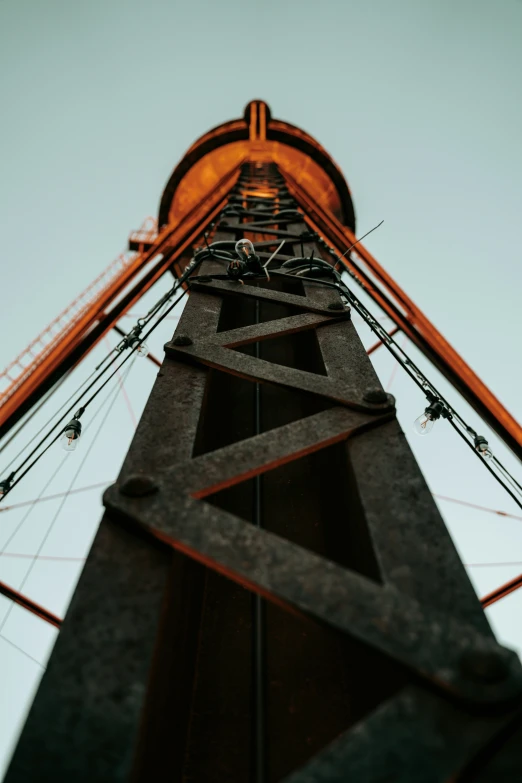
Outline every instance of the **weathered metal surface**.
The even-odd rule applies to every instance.
[[[484,758],[493,773],[517,770],[512,754],[503,767],[494,752],[516,727],[521,700],[522,671],[516,655],[497,644],[394,414],[394,400],[383,391],[349,317],[328,306],[342,303],[336,291],[276,273],[270,283],[195,282],[117,482],[104,494],[107,511],[6,781],[31,781],[53,768],[53,780],[170,781],[205,783],[356,783],[472,781]],[[272,170],[245,167],[230,203],[255,205],[260,217],[227,214],[214,240],[235,240],[242,230],[269,254],[278,244],[266,225],[277,225],[276,198],[247,199],[246,192],[275,192],[281,180]],[[289,239],[273,266],[294,254],[322,254],[298,214],[287,223]],[[204,262],[202,275],[224,274],[223,264]],[[93,628],[102,633],[102,655],[93,654]],[[29,770],[29,750],[37,760],[38,772]],[[54,721],[50,743],[46,743],[47,726]],[[122,703],[120,693],[138,695]],[[123,611],[120,634],[116,620]]]
[[[173,775],[181,779],[185,764],[184,749],[188,740],[190,728],[191,705],[196,678],[199,643],[200,619],[203,608],[206,583],[206,570],[194,561],[178,553],[174,553],[166,580],[154,651],[151,664],[146,699],[142,710],[140,728],[131,779],[137,781],[145,780],[162,781],[171,780]]]
[[[11,783],[20,783],[35,780],[60,782],[127,781],[130,773],[147,686],[165,580],[172,553],[158,542],[132,534],[104,518],[90,553],[88,566],[84,570],[62,628],[6,778]]]
[[[366,411],[371,409],[358,395],[356,387],[339,380],[288,367],[278,366],[260,359],[259,360],[217,345],[198,342],[192,346],[183,348],[170,344],[166,345],[166,355],[178,357],[190,357],[210,367],[221,369],[246,379],[280,385],[323,396],[357,410]],[[390,403],[374,407],[386,410],[390,408]]]
[[[362,507],[373,538],[384,579],[403,593],[415,598],[424,606],[434,608],[476,628],[480,633],[490,637],[492,633],[484,613],[478,610],[479,603],[451,539],[445,530],[442,535],[439,513],[425,490],[425,481],[412,454],[405,437],[397,422],[393,421],[384,425],[377,439],[370,431],[364,438],[347,442],[347,449],[360,493]]]
[[[344,440],[348,437],[382,424],[383,419],[340,408],[333,409],[304,418],[296,422],[259,434],[248,439],[198,457],[176,467],[177,477],[176,485],[194,497],[202,498],[217,491],[241,482]]]
[[[311,313],[304,313],[299,315],[278,319],[276,323],[268,322],[218,333],[213,339],[214,343],[230,348],[284,335],[289,335],[333,322],[333,317],[323,316],[317,316]]]
[[[300,770],[285,778],[282,783],[389,783],[446,783],[451,780],[475,782],[476,778],[460,777],[478,753],[516,717],[510,710],[506,716],[472,716],[437,695],[410,686],[394,699],[384,704],[363,722],[337,739],[325,750]],[[514,781],[519,778],[487,778],[488,783]]]
[[[27,723],[7,774],[7,781],[53,780],[57,782],[127,781],[131,774],[149,679],[149,668],[158,652],[156,638],[162,636],[160,617],[167,597],[165,593],[172,561],[172,551],[139,531],[128,532],[104,516],[67,615]],[[152,476],[171,460],[175,462],[189,459],[192,453],[206,381],[206,372],[167,360],[163,363],[134,439],[144,459],[127,462],[122,473],[122,483],[130,476]],[[216,328],[220,304],[211,296],[199,311],[202,322]],[[170,437],[166,439],[153,423],[159,411]],[[137,761],[139,767],[143,757],[150,758],[148,740],[144,736]],[[181,643],[181,629],[176,625],[176,644]],[[160,695],[167,685],[162,681],[159,685]],[[171,746],[169,754],[174,765],[175,755]],[[182,681],[188,678],[187,670],[183,669]],[[151,780],[146,774],[141,780]]]
[[[140,501],[123,498],[116,485],[105,492],[105,503],[109,509],[123,513],[172,546],[273,600],[286,602],[371,645],[460,697],[472,702],[497,702],[522,694],[522,669],[515,653],[499,646],[494,639],[484,637],[472,627],[427,609],[390,586],[383,588],[364,578],[270,534],[250,526],[224,511],[218,511],[177,492],[165,481],[159,495]],[[487,682],[465,674],[462,663],[466,654],[475,650],[478,654],[496,656],[502,667],[499,681]]]
[[[507,783],[522,780],[522,716],[519,712],[515,719],[495,738],[495,742],[484,745],[469,765],[462,777],[463,783]]]
[[[255,299],[269,301],[275,301],[294,306],[300,309],[305,309],[309,312],[332,316],[332,312],[326,306],[322,307],[316,307],[311,301],[309,305],[304,303],[303,297],[278,291],[274,291],[256,287],[247,283],[243,285],[237,282],[217,280],[214,280],[210,283],[204,283],[196,280],[190,284],[193,291],[202,291],[222,295],[226,295],[246,297],[251,297]],[[347,308],[346,312],[348,317],[350,312]]]

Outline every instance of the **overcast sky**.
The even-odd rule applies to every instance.
[[[522,417],[520,346],[522,269],[520,243],[522,172],[522,2],[518,0],[322,0],[224,0],[220,2],[139,0],[4,0],[0,4],[0,70],[2,105],[0,168],[1,273],[0,364],[5,365],[125,248],[128,234],[157,209],[161,193],[174,165],[197,137],[216,124],[241,115],[248,100],[261,97],[270,104],[273,115],[304,128],[321,142],[343,170],[353,194],[359,234],[385,219],[366,244],[519,421]],[[441,421],[425,442],[411,434],[411,422],[423,409],[424,399],[383,350],[374,356],[383,384],[396,395],[400,419],[433,493],[514,514],[506,518],[438,498],[438,504],[480,596],[522,571],[522,519],[522,513]],[[0,550],[23,521],[0,560],[0,579],[18,588],[31,568],[23,590],[56,613],[64,614],[100,518],[100,487],[70,496],[61,511],[57,500],[0,513]],[[55,638],[53,628],[0,599],[0,641],[0,776],[6,764]],[[115,478],[156,373],[146,359],[135,364],[105,426],[73,486],[79,488],[111,482]],[[105,413],[100,411],[77,452],[59,468],[63,453],[55,448],[9,498],[10,505],[53,493],[68,488]],[[487,611],[502,642],[522,651],[522,590]],[[48,408],[47,416],[89,372],[108,347],[103,343]],[[477,416],[441,381],[441,389],[474,427],[489,435]],[[171,319],[151,342],[157,356],[177,323]],[[519,465],[492,436],[492,448],[520,475]],[[163,281],[134,312],[143,311],[166,289]],[[45,421],[46,411],[24,434],[19,446]],[[32,561],[48,531],[40,559]],[[436,384],[440,378],[422,363]],[[361,326],[363,340],[373,343]]]

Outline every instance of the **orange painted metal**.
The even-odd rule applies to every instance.
[[[235,141],[208,153],[195,162],[179,182],[169,205],[168,218],[169,225],[183,219],[187,209],[193,208],[216,182],[242,158],[263,162],[271,162],[294,171],[300,182],[326,210],[340,212],[340,201],[335,186],[327,173],[314,161],[302,151],[276,141],[243,140]]]
[[[257,122],[258,106],[257,102],[252,102],[250,116],[249,135],[250,141],[255,141],[257,138]]]
[[[102,296],[103,291],[109,288],[120,276],[125,268],[130,265],[133,259],[122,254],[114,261],[40,333],[0,374],[0,383],[7,380],[8,384],[0,393],[0,407],[6,402],[16,389],[34,369],[35,362],[43,360],[48,353],[52,351],[56,338],[63,334],[77,323],[92,303]]]
[[[357,244],[356,252],[352,251],[356,259],[344,257],[342,261],[345,267],[355,273],[363,283],[366,290],[373,299],[394,321],[397,325],[441,371],[484,419],[497,433],[518,457],[522,459],[522,427],[423,313],[362,244]],[[312,228],[331,242],[338,254],[342,255],[356,240],[354,233],[340,222],[332,213],[325,210],[303,189],[289,171],[281,169],[289,190],[303,209]]]
[[[152,245],[157,240],[158,230],[157,219],[149,215],[144,221],[138,230],[131,233],[129,237],[129,249],[137,252],[142,253]]]
[[[273,119],[266,103],[256,100],[248,104],[243,118],[222,124],[205,134],[193,144],[173,173],[165,189],[160,207],[160,234],[153,219],[131,238],[131,246],[140,252],[67,327],[54,340],[51,350],[46,349],[46,356],[37,355],[24,373],[23,382],[14,384],[0,409],[0,428],[12,417],[19,406],[30,397],[76,348],[96,325],[103,324],[102,337],[123,313],[171,266],[179,273],[178,260],[194,239],[193,233],[220,211],[226,195],[237,179],[241,163],[246,160],[275,163],[285,177],[289,190],[306,213],[309,225],[330,241],[340,255],[355,242],[353,208],[348,188],[339,168],[318,142],[302,130],[288,123]],[[500,402],[366,248],[358,244],[351,257],[343,259],[343,264],[357,275],[372,298],[395,323],[439,369],[516,454],[522,458],[522,428]],[[152,278],[132,296],[125,309],[112,318],[108,310],[144,267],[160,252],[166,256],[156,264]]]
[[[123,313],[111,318],[110,306],[147,264],[162,253],[164,257],[158,260],[153,275],[146,285],[142,286],[131,301],[127,302],[127,311],[150,288],[197,239],[206,224],[218,215],[226,201],[226,197],[239,176],[239,165],[225,176],[211,192],[206,195],[197,208],[190,211],[182,221],[173,226],[167,226],[160,232],[152,246],[147,250],[133,258],[126,268],[85,308],[79,319],[56,336],[51,350],[47,351],[43,357],[36,356],[24,375],[23,381],[17,387],[0,408],[0,427],[6,423],[14,413],[44,382],[89,333],[95,324],[104,321],[104,330],[98,337],[98,341],[111,329]]]
[[[488,607],[515,591],[522,587],[522,573],[516,577],[485,596],[481,599],[481,603],[484,609]]]
[[[296,178],[320,204],[340,217],[347,216],[353,221],[353,207],[346,183],[339,168],[320,144],[311,136],[293,125],[272,118],[269,108],[265,102],[257,100],[248,104],[243,118],[222,124],[205,134],[193,144],[174,171],[164,192],[160,207],[159,225],[171,223],[182,218],[186,211],[201,199],[211,185],[242,157],[258,162],[272,162],[290,169]]]
[[[12,601],[36,616],[57,628],[61,627],[62,619],[53,613],[11,587],[5,583],[0,581],[0,594]]]

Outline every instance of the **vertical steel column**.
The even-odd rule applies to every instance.
[[[290,275],[284,260],[322,252],[273,166],[246,165],[220,221],[213,242],[251,238],[264,261],[284,237],[287,243],[270,268],[271,280],[245,279],[244,285],[223,278],[224,266],[209,260],[191,284],[191,296],[167,353],[117,483],[104,494],[107,509],[6,779],[7,783],[103,781],[225,783],[356,783],[472,781],[500,781],[497,750],[506,741],[505,767],[514,781],[522,777],[522,765],[512,750],[521,715],[522,673],[517,656],[497,644],[394,414],[394,399],[383,391],[338,292]]]
[[[266,623],[264,602],[259,594],[253,594],[252,598],[253,604],[253,663],[255,730],[253,742],[254,749],[255,769],[253,776],[254,783],[265,783],[266,779],[265,769],[266,747],[266,682],[266,666],[265,645]],[[259,474],[255,479],[255,499],[254,522],[257,528],[262,528],[262,478]],[[255,383],[255,435],[260,435],[262,431],[261,424],[261,390],[260,383]],[[255,300],[255,325],[260,324],[260,302]],[[260,359],[260,344],[255,342],[255,358]]]

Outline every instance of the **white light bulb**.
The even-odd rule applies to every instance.
[[[69,422],[66,426],[60,439],[61,446],[65,451],[70,452],[76,449],[82,431],[81,422],[75,418]]]
[[[436,419],[434,419],[429,411],[425,411],[415,420],[414,424],[414,428],[415,432],[419,435],[425,435],[430,433],[435,423]]]
[[[66,430],[61,438],[61,444],[63,449],[69,452],[76,449],[79,437],[75,431],[71,430]]]
[[[145,357],[149,354],[149,350],[148,346],[144,343],[140,343],[136,350],[136,353],[137,357]]]
[[[237,254],[241,257],[247,257],[255,255],[254,247],[251,241],[247,239],[241,239],[236,243],[235,248]]]
[[[475,448],[478,453],[482,457],[486,460],[490,460],[493,456],[492,450],[487,442],[483,436],[478,436],[475,440]]]
[[[15,472],[12,472],[8,477],[0,482],[0,499],[11,490],[11,483],[15,475]]]

